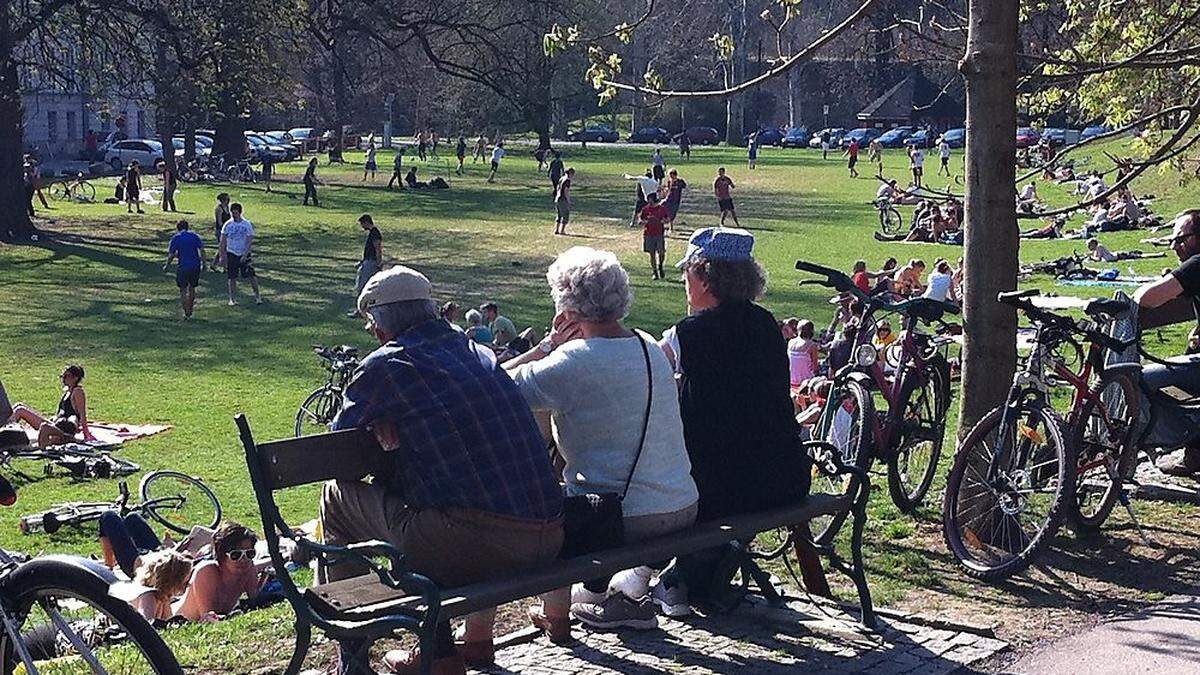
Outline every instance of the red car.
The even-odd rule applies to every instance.
[[[720,141],[720,133],[713,127],[693,126],[686,129],[685,131],[675,135],[672,140],[677,144],[682,136],[686,134],[691,145],[718,145]]]
[[[1027,148],[1035,145],[1040,141],[1041,137],[1040,133],[1036,129],[1025,127],[1016,129],[1016,148]]]

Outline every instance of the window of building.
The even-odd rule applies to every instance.
[[[76,141],[79,137],[77,125],[77,117],[75,111],[66,111],[66,133],[68,138]]]
[[[136,124],[137,126],[137,137],[145,137],[145,111],[140,109],[137,112]]]
[[[54,141],[58,140],[58,116],[57,111],[51,110],[47,112],[47,140]]]

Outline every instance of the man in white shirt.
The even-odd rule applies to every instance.
[[[235,203],[230,206],[231,218],[222,226],[219,243],[220,261],[227,273],[229,306],[237,305],[235,298],[238,278],[248,279],[252,287],[256,304],[262,304],[259,287],[251,256],[251,250],[255,232],[252,223],[242,217],[243,209],[241,203]]]
[[[913,178],[913,184],[918,187],[922,186],[923,165],[924,161],[924,151],[914,146],[910,150],[910,166]]]
[[[938,150],[940,159],[940,166],[938,172],[938,176],[943,175],[950,176],[951,174],[948,166],[951,153],[951,148],[943,137],[938,146]]]
[[[501,159],[505,156],[504,146],[503,142],[498,142],[492,151],[491,158],[491,172],[487,181],[489,183],[494,183],[500,164]]]
[[[886,199],[890,201],[894,199],[897,195],[898,190],[897,181],[894,179],[890,179],[878,188],[876,198],[877,200]]]
[[[928,285],[923,294],[924,297],[943,302],[954,302],[958,301],[953,296],[953,275],[948,261],[940,258],[935,264],[935,271],[928,276]]]
[[[659,181],[654,178],[652,174],[652,170],[647,170],[646,175],[638,176],[628,174],[624,174],[625,179],[637,182],[635,206],[634,212],[630,223],[630,227],[637,227],[640,214],[642,209],[648,202],[649,195],[657,193],[660,186]]]

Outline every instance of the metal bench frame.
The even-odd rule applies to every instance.
[[[235,418],[246,454],[247,464],[262,520],[265,540],[284,595],[294,610],[296,637],[294,650],[285,672],[291,675],[298,673],[311,644],[313,626],[320,629],[341,646],[342,673],[372,673],[367,656],[373,642],[403,630],[416,634],[423,654],[433,654],[437,622],[471,612],[469,588],[441,590],[427,577],[406,570],[404,554],[387,542],[373,541],[343,546],[326,545],[296,534],[281,516],[274,497],[274,491],[332,479],[360,480],[379,467],[367,459],[382,454],[372,434],[360,429],[256,445],[244,414]],[[790,532],[775,557],[785,556],[792,547],[818,552],[828,558],[831,566],[850,577],[858,592],[862,624],[873,630],[877,625],[863,563],[862,542],[870,484],[865,470],[843,464],[836,449],[827,443],[811,441],[803,444],[822,473],[831,476],[845,476],[851,517],[850,560],[843,559],[834,548],[835,530],[817,540],[808,535],[806,523],[757,523],[765,529],[788,528]],[[294,540],[301,559],[316,558],[328,566],[351,560],[366,565],[382,589],[372,587],[387,599],[365,611],[331,607],[310,589],[300,589],[288,572],[280,544],[281,537]],[[578,582],[598,576],[595,560],[577,559],[552,563],[523,577],[516,574],[511,585],[523,591],[502,601],[513,601],[562,586],[560,582],[538,591],[525,592],[545,582],[546,575],[571,564],[578,569]],[[306,466],[275,453],[275,447],[319,444],[324,442],[357,449],[336,464]],[[740,563],[743,592],[748,592],[751,581],[771,604],[783,603],[768,576],[754,561],[757,556],[747,550]],[[641,544],[614,550],[617,554],[648,547]],[[648,553],[644,562],[662,559],[661,551]],[[503,584],[508,580],[497,579],[476,586],[488,585]],[[423,659],[423,672],[427,672],[433,659]],[[706,534],[707,547],[712,545],[713,531]],[[451,606],[443,609],[443,598],[451,600]],[[739,538],[731,533],[726,542]]]

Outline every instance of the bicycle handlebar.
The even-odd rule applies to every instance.
[[[826,277],[824,280],[815,279],[801,280],[800,284],[817,284],[832,288],[840,292],[849,293],[855,298],[868,304],[870,308],[899,313],[908,316],[912,316],[926,323],[940,322],[943,313],[957,314],[961,311],[955,304],[924,297],[912,298],[898,302],[891,302],[878,295],[868,294],[855,285],[849,276],[839,270],[797,259],[795,269]]]
[[[1100,344],[1105,348],[1115,352],[1120,352],[1138,343],[1137,337],[1130,340],[1119,340],[1096,329],[1093,324],[1079,321],[1070,317],[1036,306],[1029,298],[1041,296],[1037,289],[1025,289],[1025,290],[1002,292],[998,294],[996,301],[1012,306],[1026,314],[1034,322],[1084,336],[1089,341]],[[1091,316],[1111,307],[1102,304],[1093,310],[1092,305],[1098,303],[1089,303],[1089,307],[1084,310]]]

